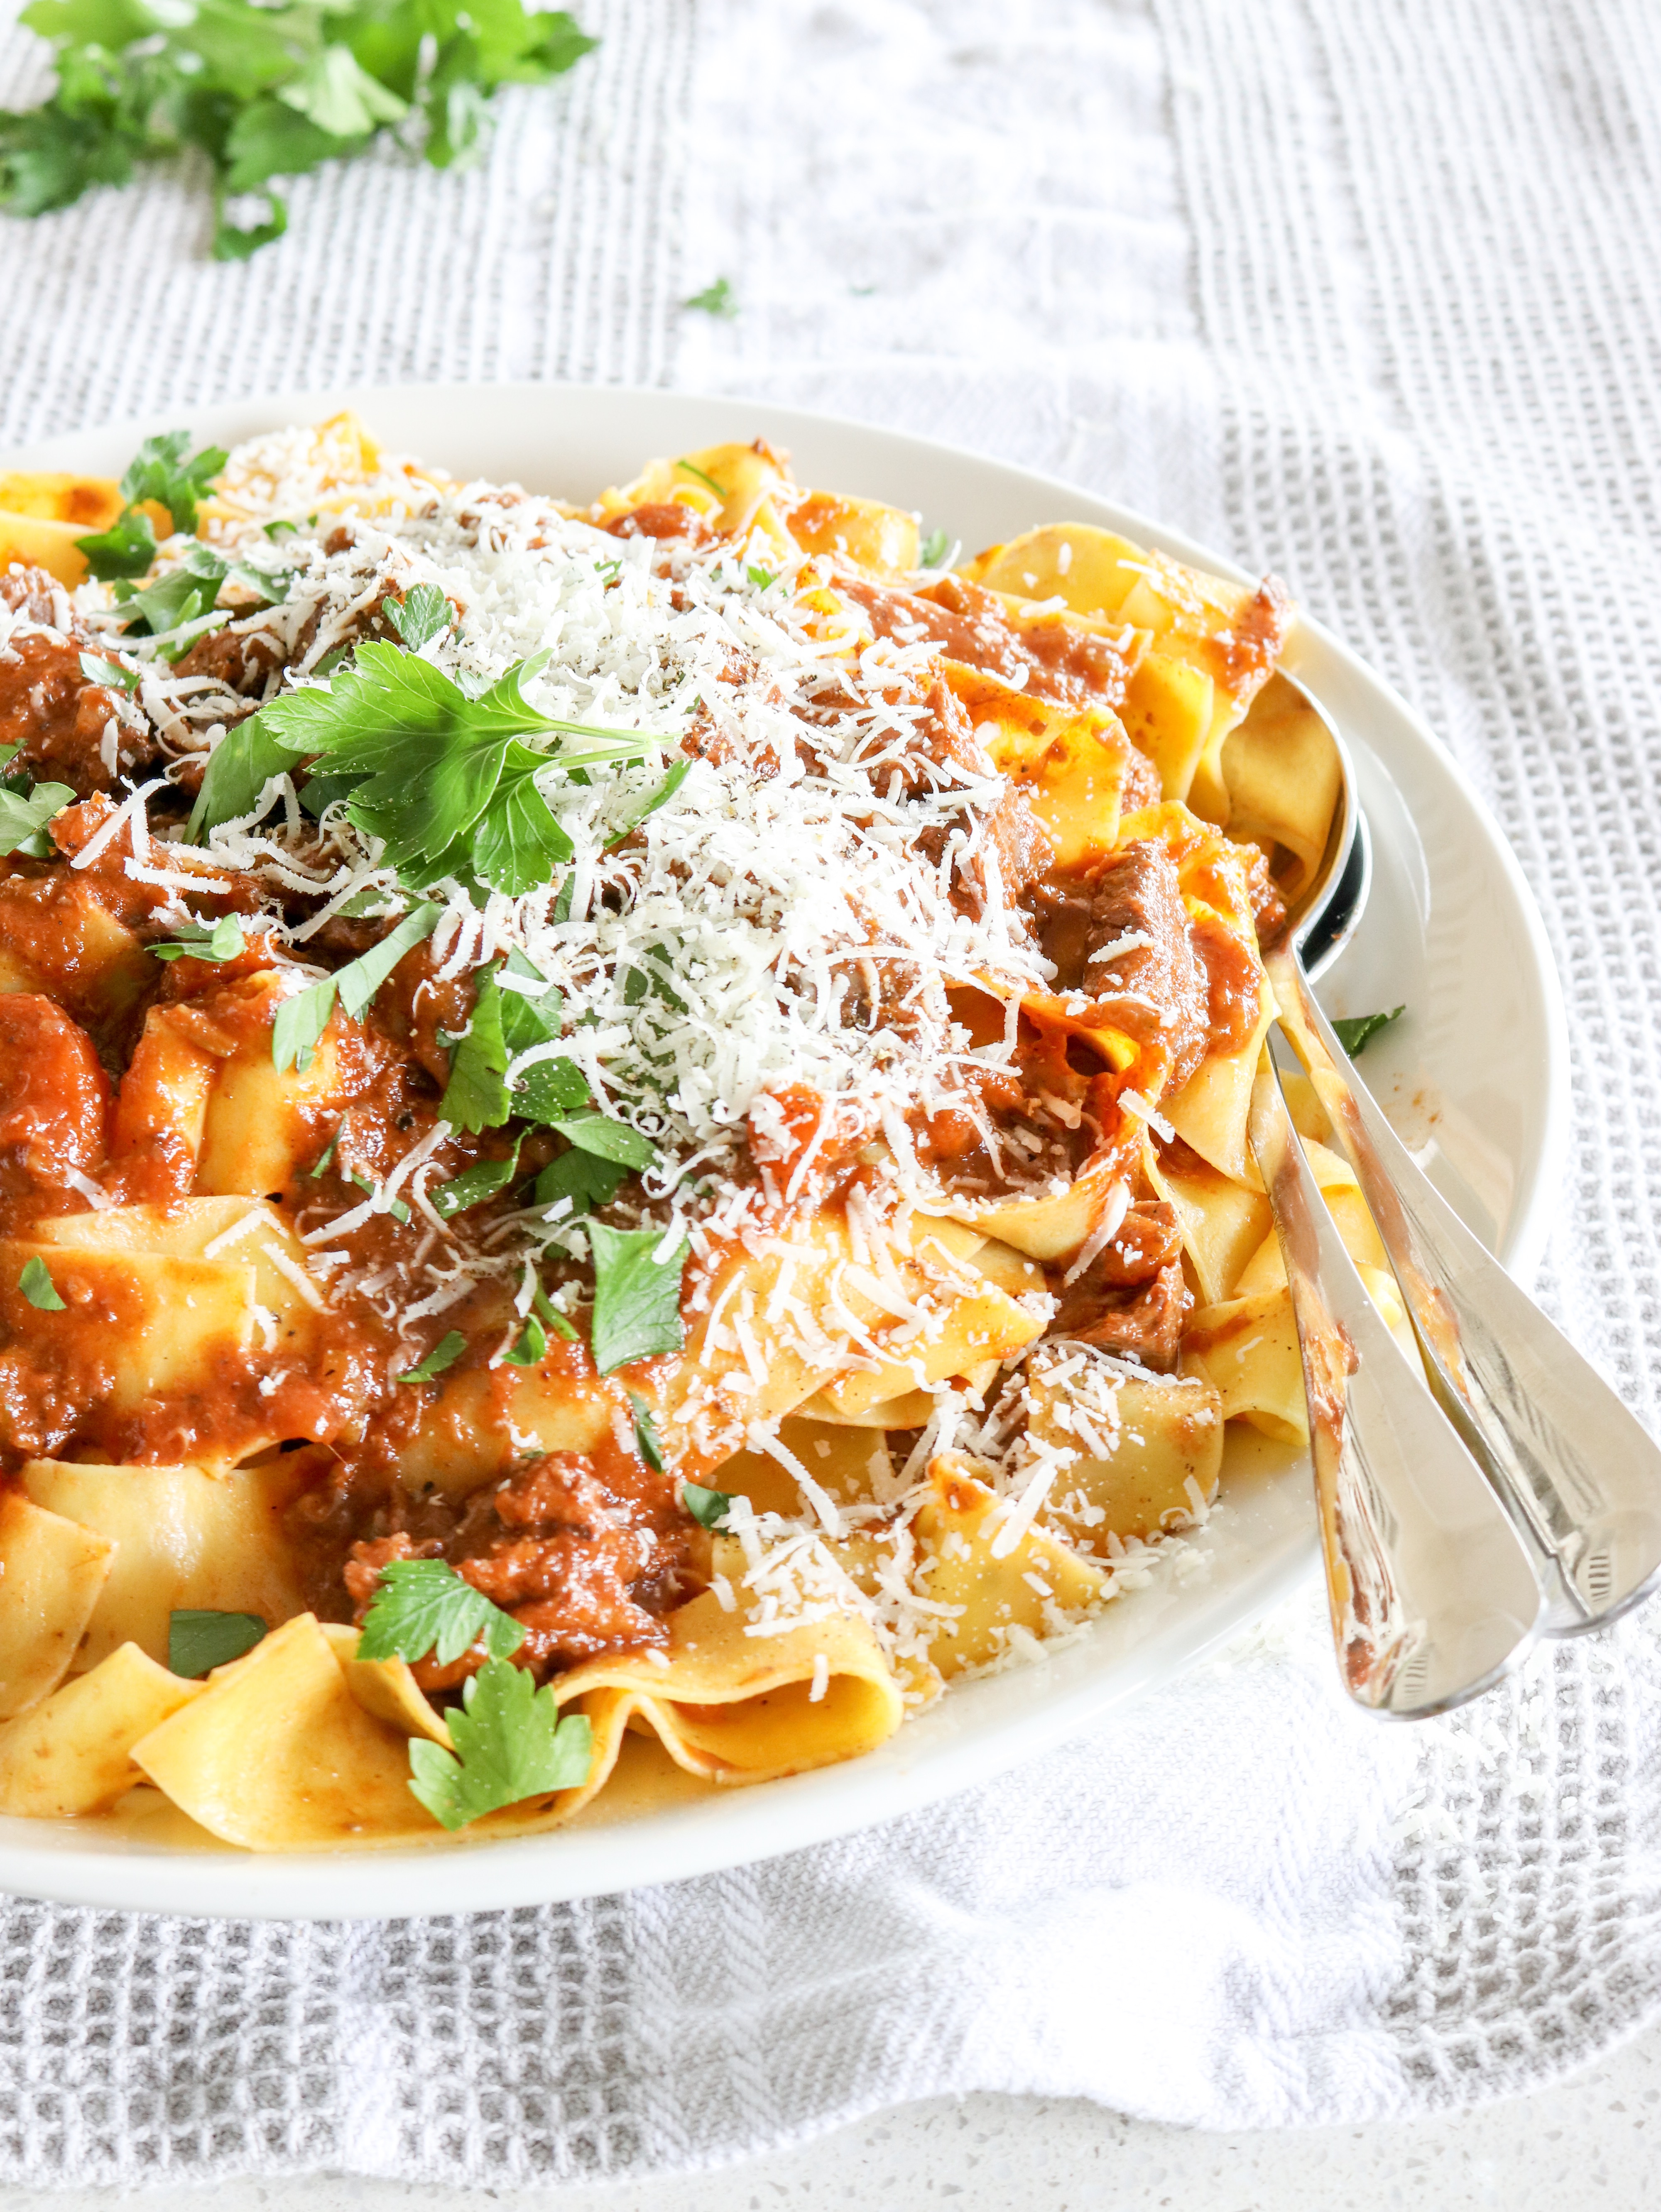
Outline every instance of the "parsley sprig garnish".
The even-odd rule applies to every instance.
[[[462,1705],[447,1715],[454,1753],[424,1738],[411,1738],[411,1792],[446,1829],[454,1831],[491,1812],[535,1797],[579,1787],[587,1779],[594,1753],[588,1717],[576,1712],[562,1717],[552,1686],[537,1690],[529,1672],[508,1661],[492,1659],[465,1682]]]
[[[211,924],[193,919],[179,926],[173,937],[149,944],[148,949],[153,957],[170,963],[187,956],[206,963],[222,963],[240,956],[246,948],[242,920],[239,915],[228,914]]]
[[[228,733],[213,753],[191,817],[190,836],[199,842],[217,824],[251,814],[268,782],[309,759],[311,775],[329,778],[333,795],[345,794],[347,819],[366,837],[380,841],[382,865],[397,869],[411,889],[423,890],[447,878],[476,880],[514,896],[545,884],[575,851],[538,784],[545,771],[643,761],[673,742],[660,735],[596,727],[544,714],[526,700],[522,687],[544,665],[541,654],[516,665],[478,696],[470,694],[429,661],[382,641],[360,642],[352,669],[337,671],[328,684],[286,692]],[[532,750],[526,738],[559,739],[554,753]]]
[[[507,1659],[524,1642],[525,1630],[441,1559],[393,1560],[382,1569],[366,1614],[356,1656],[367,1661],[399,1657],[414,1663],[433,1655],[442,1667],[450,1665],[478,1642],[487,1656]]]
[[[124,510],[108,531],[83,537],[76,541],[93,577],[100,580],[130,580],[148,573],[158,550],[153,525],[143,507],[149,502],[165,507],[175,532],[190,532],[195,528],[199,504],[228,458],[226,449],[207,447],[189,458],[190,432],[182,428],[144,440],[119,483]],[[29,117],[0,118],[0,204],[5,204],[3,180],[15,172],[15,155],[7,162],[7,131]],[[66,11],[75,0],[55,0]],[[90,0],[95,9],[102,0]]]
[[[387,130],[441,169],[477,157],[488,124],[490,96],[503,83],[544,84],[570,68],[596,45],[565,11],[542,13],[514,0],[465,7],[460,0],[299,0],[274,7],[250,0],[198,0],[189,9],[147,4],[147,0],[33,0],[21,20],[54,46],[58,82],[50,100],[26,113],[0,115],[0,208],[27,216],[70,204],[94,185],[127,184],[139,165],[198,149],[211,167],[216,220],[211,250],[217,259],[241,259],[284,233],[288,211],[271,180],[304,173],[336,157],[358,154]],[[262,198],[251,222],[234,221],[230,201],[256,192]]]

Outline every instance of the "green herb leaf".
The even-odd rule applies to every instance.
[[[652,1470],[660,1474],[666,1471],[660,1441],[653,1412],[648,1402],[630,1390],[627,1395],[632,1413],[636,1445],[642,1458]]]
[[[523,953],[516,946],[510,950],[498,975],[504,1039],[510,1053],[516,1054],[553,1040],[560,1034],[563,1023],[563,999],[559,991],[552,987]],[[528,993],[502,981],[509,977],[537,987]]]
[[[307,61],[292,82],[278,91],[277,98],[335,140],[364,138],[382,124],[399,120],[409,105],[363,70],[347,45],[329,42]]]
[[[723,276],[718,277],[703,290],[684,300],[682,304],[685,308],[706,313],[717,319],[728,319],[736,317],[739,311],[738,301],[728,279]]]
[[[182,429],[145,439],[120,482],[121,495],[130,508],[150,500],[167,508],[176,532],[187,532],[194,530],[199,501],[207,495],[213,479],[224,466],[228,456],[224,448],[205,447],[186,460],[191,434]]]
[[[304,174],[326,161],[353,150],[278,98],[262,95],[240,112],[227,133],[224,144],[223,193],[240,196],[265,186],[269,178]],[[268,193],[277,209],[283,204]],[[252,238],[252,230],[239,234]]]
[[[587,1778],[593,1759],[592,1728],[587,1717],[575,1713],[562,1719],[552,1686],[537,1690],[529,1672],[508,1660],[491,1660],[465,1684],[462,1708],[452,1708],[447,1718],[456,1754],[424,1738],[411,1738],[411,1792],[446,1829],[456,1830],[490,1812],[539,1796],[580,1786]]]
[[[157,543],[149,517],[130,508],[122,514],[108,530],[76,539],[76,547],[87,558],[89,575],[99,580],[138,578],[147,573],[156,558]]]
[[[533,1312],[526,1316],[513,1347],[503,1355],[504,1363],[526,1368],[537,1364],[546,1354],[547,1340],[544,1325]]]
[[[745,573],[748,580],[756,589],[764,592],[777,580],[776,574],[759,566],[751,564],[746,566]]]
[[[154,957],[169,963],[187,956],[202,961],[220,963],[240,956],[246,945],[241,916],[230,913],[210,925],[194,921],[184,925],[172,939],[150,944],[148,949]]]
[[[525,1641],[525,1629],[441,1559],[395,1559],[381,1570],[366,1615],[355,1656],[366,1661],[399,1657],[413,1663],[433,1655],[441,1666],[449,1666],[482,1640],[488,1656],[504,1661]]]
[[[439,1107],[441,1117],[455,1127],[474,1133],[502,1124],[512,1109],[512,1100],[504,1078],[508,1056],[503,1035],[501,999],[493,969],[478,971],[475,1005],[467,1032],[452,1044],[450,1077]]]
[[[684,459],[679,459],[675,465],[677,468],[684,471],[725,501],[727,495],[723,488],[705,472]]]
[[[596,1110],[551,1119],[549,1125],[581,1150],[630,1168],[642,1169],[652,1164],[659,1156],[650,1140],[630,1126]]]
[[[302,1075],[307,1072],[333,1010],[336,994],[336,978],[331,976],[284,1000],[277,1008],[272,1029],[272,1062],[277,1073],[284,1073],[292,1066]]]
[[[447,1333],[429,1355],[416,1366],[399,1374],[395,1379],[402,1382],[424,1382],[434,1379],[453,1364],[466,1349],[466,1339],[461,1332],[453,1330]]]
[[[186,1680],[198,1680],[253,1649],[268,1633],[268,1623],[257,1614],[204,1609],[180,1609],[169,1613],[168,1668],[173,1674]]]
[[[1401,1017],[1406,1009],[1400,1005],[1387,1012],[1378,1012],[1365,1016],[1335,1019],[1331,1024],[1346,1053],[1352,1060],[1355,1059],[1372,1040]]]
[[[401,601],[390,595],[381,602],[381,611],[410,652],[416,652],[433,638],[447,633],[454,618],[454,609],[445,593],[435,584],[419,583],[411,587]]]
[[[267,185],[262,192],[266,211],[264,220],[245,226],[231,221],[226,208],[224,194],[215,195],[215,223],[210,248],[211,258],[222,262],[246,260],[261,248],[279,240],[288,229],[288,204]]]
[[[46,824],[64,807],[74,803],[76,794],[71,787],[56,782],[34,783],[26,793],[7,787],[0,789],[0,855],[15,854],[32,858],[51,858],[58,849],[46,832]]]
[[[564,1314],[553,1305],[539,1281],[532,1295],[532,1312],[550,1331],[567,1341],[578,1341],[578,1333]]]
[[[130,693],[136,689],[143,678],[142,670],[130,668],[102,656],[95,655],[83,651],[79,655],[79,664],[82,673],[90,683]]]
[[[210,830],[224,823],[252,816],[269,782],[296,769],[299,755],[295,748],[285,743],[266,720],[264,709],[229,730],[213,750],[186,828],[190,842],[203,843]]]
[[[920,551],[920,565],[926,568],[938,568],[943,566],[950,551],[951,541],[944,528],[936,527],[928,533],[922,542]]]
[[[654,1256],[665,1238],[658,1229],[618,1231],[596,1222],[587,1225],[596,1277],[591,1341],[596,1366],[602,1375],[657,1353],[679,1350],[684,1341],[680,1309],[681,1276],[687,1248],[684,1238],[661,1262]]]
[[[572,1201],[565,1219],[610,1203],[627,1173],[624,1166],[575,1148],[560,1156],[541,1172],[535,1186],[534,1197],[537,1206],[550,1209],[563,1198]]]
[[[674,763],[659,787],[606,842],[605,850],[611,850],[620,844],[651,815],[663,806],[679,787],[690,772],[693,763],[690,758],[683,758]]]
[[[520,1147],[516,1143],[511,1153],[502,1158],[479,1160],[449,1182],[430,1191],[430,1202],[441,1218],[447,1219],[490,1198],[509,1186],[518,1174]]]
[[[311,1170],[307,1171],[309,1179],[319,1179],[327,1173],[334,1159],[346,1126],[343,1120],[325,1150]]]
[[[492,888],[515,897],[551,881],[555,869],[573,860],[575,848],[536,784],[536,770],[545,764],[532,756],[529,763],[503,774],[485,814],[472,835],[472,866],[474,872]],[[509,750],[514,755],[524,750],[515,746]]]
[[[402,1224],[407,1224],[411,1218],[411,1208],[404,1200],[394,1197],[379,1208]],[[368,1177],[356,1170],[351,1170],[349,1178],[352,1183],[373,1199],[379,1199],[381,1188]]]
[[[551,1124],[587,1107],[591,1097],[587,1081],[575,1064],[566,1057],[532,1064],[513,1087],[509,1096],[513,1113],[535,1123]],[[504,1006],[511,994],[503,994]]]
[[[62,1311],[66,1310],[66,1303],[58,1291],[46,1264],[38,1254],[28,1258],[21,1272],[18,1286],[26,1300],[37,1310],[46,1311]]]
[[[682,1484],[681,1503],[690,1516],[705,1528],[714,1529],[724,1525],[733,1501],[733,1495],[688,1481]]]
[[[380,988],[404,957],[433,933],[443,909],[432,902],[419,902],[386,936],[361,956],[336,972],[334,979],[343,1009],[353,1018],[360,1018]]]
[[[178,564],[142,591],[130,592],[122,602],[125,627],[131,635],[164,635],[200,619],[214,610],[221,586],[229,574],[229,564],[210,548],[192,543]]]

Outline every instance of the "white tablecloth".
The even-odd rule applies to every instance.
[[[1122,497],[1291,579],[1299,595],[1413,696],[1487,793],[1535,887],[1567,988],[1574,1057],[1575,1150],[1545,1287],[1555,1310],[1652,1421],[1660,1331],[1656,874],[1661,776],[1661,21],[1648,1],[1052,0],[584,0],[601,52],[552,93],[512,94],[490,161],[461,179],[373,159],[297,187],[289,238],[243,268],[205,264],[200,191],[167,178],[33,225],[0,224],[0,438],[9,443],[79,423],[307,382],[558,374],[677,384],[821,405],[1028,462]],[[1409,1732],[1377,1729],[1341,1703],[1314,1593],[1240,1648],[1098,1735],[926,1815],[759,1869],[576,1906],[356,1929],[234,1927],[0,1906],[0,2179],[131,2180],[320,2168],[481,2182],[645,2171],[742,2154],[898,2099],[972,2087],[1092,2095],[1125,2111],[1215,2127],[1356,2119],[1515,2091],[1591,2057],[1661,2008],[1657,1865],[1661,1641],[1654,1607],[1596,1642],[1554,1646],[1476,1708]],[[743,308],[730,324],[679,310],[678,300],[725,274]],[[0,47],[0,97],[27,98],[36,64],[21,33]]]

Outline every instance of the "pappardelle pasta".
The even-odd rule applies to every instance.
[[[1084,524],[1052,524],[968,558],[879,500],[802,487],[764,442],[682,455],[582,507],[384,457],[353,417],[193,456],[183,435],[149,440],[121,484],[0,477],[0,1813],[143,1822],[155,1835],[278,1851],[521,1833],[684,1785],[761,1782],[867,1752],[966,1674],[1019,1661],[1148,1576],[1215,1498],[1231,1422],[1295,1443],[1305,1420],[1289,1295],[1245,1130],[1272,1001],[1260,956],[1326,850],[1340,775],[1320,724],[1277,671],[1293,617],[1280,586],[1238,586]],[[1352,1253],[1391,1314],[1394,1291],[1360,1197],[1305,1092],[1303,1133]]]

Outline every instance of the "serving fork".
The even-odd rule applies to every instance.
[[[1294,685],[1324,726],[1342,768],[1342,798],[1324,857],[1267,963],[1278,1006],[1278,1029],[1308,1073],[1372,1216],[1412,1325],[1416,1358],[1396,1341],[1348,1254],[1293,1130],[1278,1066],[1254,1097],[1250,1133],[1285,1261],[1303,1368],[1321,1540],[1340,1673],[1356,1702],[1389,1717],[1422,1717],[1479,1695],[1518,1662],[1538,1635],[1572,1635],[1600,1626],[1645,1596],[1661,1572],[1661,1450],[1613,1390],[1494,1259],[1423,1174],[1355,1072],[1310,986],[1358,921],[1369,879],[1367,835],[1348,749],[1320,704]]]

